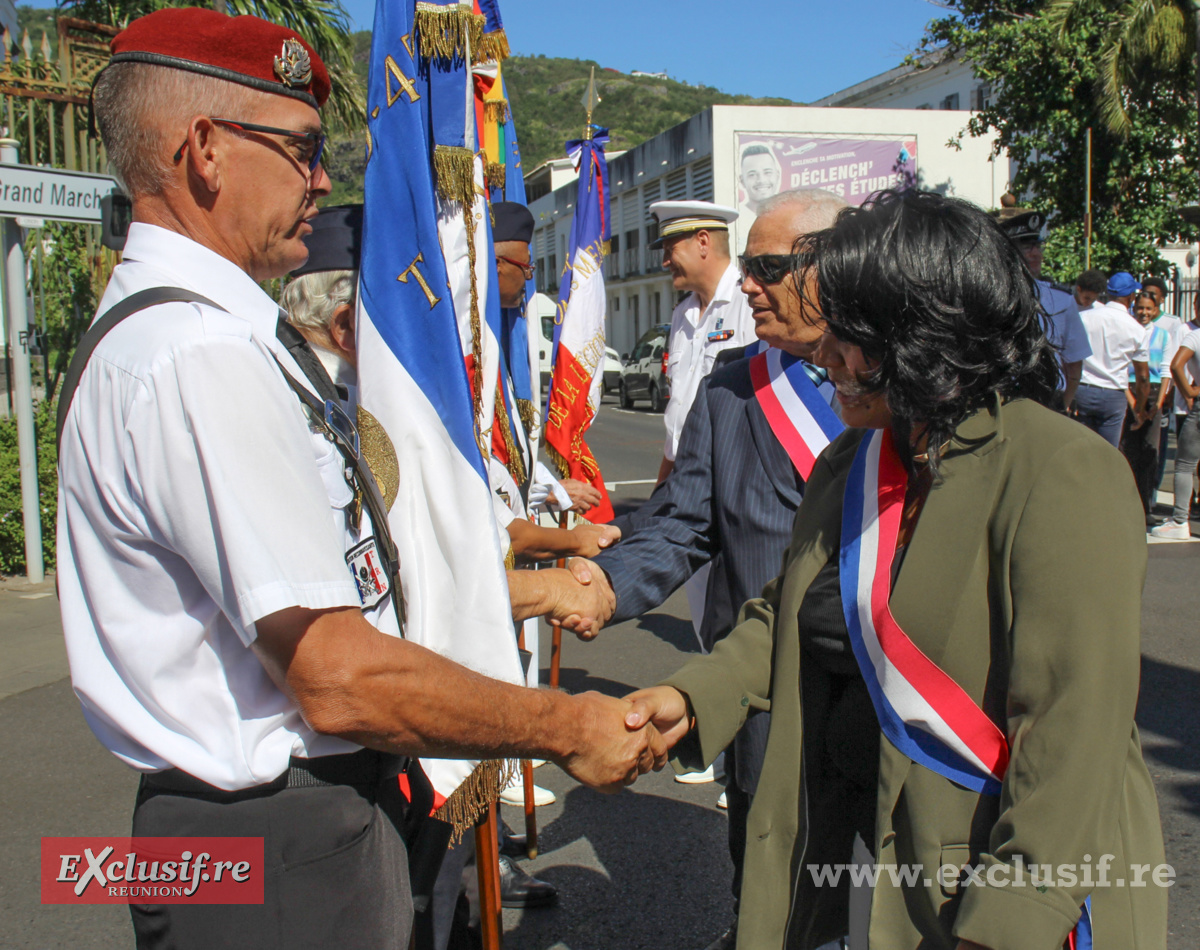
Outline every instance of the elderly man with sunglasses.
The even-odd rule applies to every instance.
[[[777,573],[804,490],[805,464],[788,425],[798,432],[813,423],[824,426],[829,437],[841,429],[831,406],[833,391],[821,372],[806,363],[822,334],[822,320],[803,303],[791,271],[793,242],[800,235],[828,227],[845,203],[830,192],[797,189],[764,200],[741,259],[741,290],[753,315],[758,343],[723,352],[714,371],[701,382],[681,436],[673,470],[638,511],[617,519],[624,540],[593,560],[607,573],[618,601],[611,623],[633,618],[657,607],[700,568],[711,563],[701,641],[707,650],[731,631],[742,603],[756,596]],[[767,713],[752,714],[725,757],[735,915],[739,896],[749,802],[758,781],[769,720]],[[782,367],[792,371],[793,388],[815,411],[809,419],[788,412],[787,376],[777,372]],[[737,924],[713,943],[710,950],[733,948]],[[819,437],[810,435],[809,451],[820,454]]]
[[[403,602],[384,500],[336,390],[304,340],[286,332],[278,305],[259,286],[304,264],[318,202],[332,187],[321,165],[321,108],[330,93],[329,75],[313,49],[291,30],[250,16],[228,17],[210,9],[166,8],[134,21],[112,40],[113,57],[94,85],[95,111],[108,156],[131,196],[134,217],[125,250],[63,384],[59,407],[59,593],[74,690],[96,738],[142,776],[133,815],[133,836],[175,839],[200,891],[196,903],[131,903],[138,948],[408,948],[412,914],[407,843],[428,854],[432,793],[411,756],[552,758],[586,784],[617,789],[666,759],[661,736],[624,726],[629,703],[595,694],[572,696],[496,682],[402,639]],[[236,838],[259,849],[242,870],[258,886],[239,903],[212,903],[210,873],[228,865]],[[533,615],[551,606],[547,588],[527,589]]]

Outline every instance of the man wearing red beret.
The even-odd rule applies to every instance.
[[[303,265],[317,201],[331,190],[321,159],[324,137],[318,110],[330,92],[328,73],[315,52],[294,32],[266,22],[199,9],[165,9],[135,21],[112,41],[113,58],[94,86],[95,111],[110,161],[132,198],[134,223],[91,330],[81,343],[60,397],[59,590],[74,687],[92,731],[114,754],[143,773],[132,824],[135,836],[262,837],[264,904],[131,905],[139,948],[405,948],[411,920],[403,831],[418,810],[399,803],[397,777],[411,756],[552,758],[587,785],[615,788],[665,760],[659,735],[625,727],[628,703],[592,694],[577,696],[525,689],[486,678],[373,626],[366,617],[401,613],[394,550],[377,486],[360,458],[357,434],[304,343],[279,335],[280,310],[258,285]],[[544,588],[515,606],[533,615],[556,611],[556,594]]]

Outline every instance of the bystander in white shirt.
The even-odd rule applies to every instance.
[[[258,620],[285,608],[359,607],[358,589],[346,561],[347,521],[344,509],[352,500],[341,456],[324,436],[311,432],[304,412],[275,360],[300,382],[305,378],[275,334],[280,308],[246,273],[227,260],[182,235],[138,222],[131,227],[124,254],[99,305],[102,312],[139,290],[160,286],[187,288],[208,297],[228,311],[191,303],[162,304],[133,315],[113,329],[98,345],[82,377],[63,432],[60,466],[58,541],[59,593],[73,684],[88,723],[102,743],[126,763],[145,772],[175,767],[228,791],[271,781],[286,770],[291,756],[313,757],[354,751],[358,746],[310,730],[289,698],[274,684],[252,649]]]
[[[670,380],[671,394],[664,416],[666,431],[664,455],[668,460],[674,460],[682,430],[702,379],[710,373],[718,354],[725,349],[744,346],[756,340],[752,312],[741,289],[740,272],[732,261],[721,279],[708,306],[701,312],[698,297],[693,291],[674,309],[668,346],[668,375]]]
[[[1113,300],[1106,303],[1098,303],[1080,314],[1093,353],[1082,360],[1081,384],[1107,389],[1123,391],[1127,388],[1131,361],[1149,362],[1148,346],[1150,329],[1141,326],[1124,305]]]

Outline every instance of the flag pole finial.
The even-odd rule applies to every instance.
[[[592,118],[595,107],[602,101],[596,89],[595,76],[595,67],[592,65],[589,80],[583,100],[583,104],[586,110],[586,125],[584,133],[585,140],[591,140],[593,136],[592,129]]]

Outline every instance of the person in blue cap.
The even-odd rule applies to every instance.
[[[1144,409],[1149,392],[1149,331],[1138,323],[1130,311],[1130,303],[1141,286],[1127,271],[1112,274],[1107,283],[1107,299],[1080,314],[1093,353],[1084,359],[1080,382],[1075,401],[1075,417],[1115,446],[1119,445],[1122,427],[1129,400],[1131,364],[1134,376],[1132,408],[1139,422],[1143,422]]]

